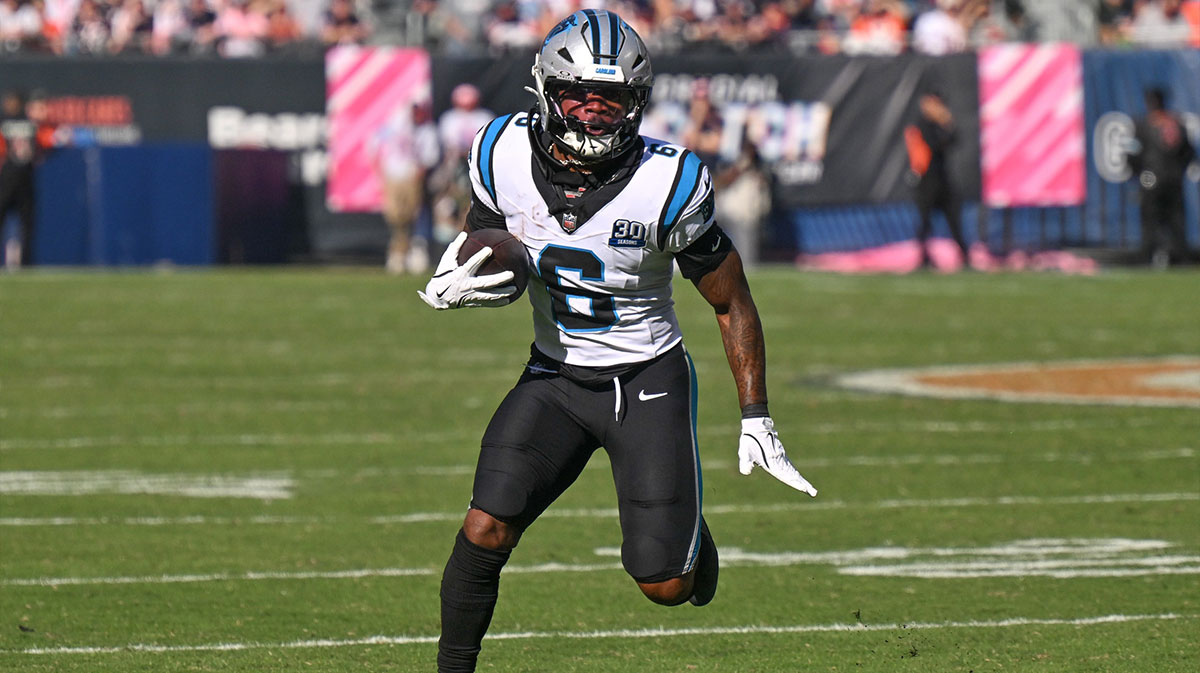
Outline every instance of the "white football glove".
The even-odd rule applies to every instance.
[[[513,280],[515,274],[510,271],[476,277],[476,272],[492,254],[491,247],[483,247],[461,266],[457,262],[458,253],[467,238],[467,232],[461,232],[447,248],[440,260],[435,272],[423,292],[417,291],[420,298],[431,307],[440,310],[464,307],[495,306],[507,304],[509,298],[517,289],[512,285],[502,285]]]
[[[738,452],[739,460],[739,471],[744,475],[750,475],[755,465],[761,467],[771,475],[789,486],[815,497],[818,491],[799,473],[788,458],[770,417],[742,418]]]

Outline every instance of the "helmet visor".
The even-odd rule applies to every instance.
[[[635,112],[638,104],[638,97],[633,88],[627,85],[590,82],[575,82],[560,80],[551,80],[546,83],[546,93],[564,117],[579,117],[579,112],[586,109],[592,112],[597,123],[616,123],[625,119]]]

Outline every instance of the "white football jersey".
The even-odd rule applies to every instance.
[[[652,359],[677,345],[683,339],[671,299],[674,255],[703,235],[713,223],[711,176],[701,160],[685,148],[646,137],[641,162],[624,186],[584,222],[565,215],[562,223],[552,214],[534,179],[535,161],[527,127],[530,122],[528,112],[499,117],[479,130],[470,157],[470,175],[477,200],[505,218],[507,230],[524,243],[535,266],[527,291],[533,308],[536,347],[546,355],[568,364],[595,367],[635,363]]]

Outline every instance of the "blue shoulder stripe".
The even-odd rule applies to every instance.
[[[660,218],[659,240],[660,246],[665,242],[667,234],[677,222],[700,182],[702,162],[693,152],[685,150],[680,160],[678,170],[664,209]]]
[[[498,205],[498,200],[495,185],[493,155],[496,142],[504,129],[514,116],[512,113],[495,119],[487,125],[480,143],[478,163],[482,183],[494,202]]]

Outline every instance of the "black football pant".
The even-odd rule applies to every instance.
[[[0,170],[0,232],[4,229],[5,221],[10,213],[16,214],[19,221],[22,246],[22,265],[29,265],[33,263],[34,245],[34,186],[32,166],[6,164]]]
[[[1140,212],[1142,223],[1142,252],[1146,260],[1151,260],[1155,252],[1162,251],[1168,254],[1170,261],[1184,261],[1188,255],[1185,227],[1185,212],[1183,184],[1163,182],[1154,187],[1142,190]]]
[[[695,433],[696,395],[694,368],[682,345],[603,384],[582,385],[560,374],[555,363],[536,356],[499,407],[485,432],[475,477],[471,506],[524,531],[577,479],[594,451],[603,445],[609,457],[616,489],[623,540],[621,555],[625,570],[638,582],[653,583],[679,577],[693,570],[700,544],[701,476]],[[499,574],[509,554],[476,546],[460,533],[442,579],[442,631],[438,653],[439,673],[467,673],[472,671],[498,595]]]
[[[951,236],[961,251],[964,265],[969,265],[969,250],[963,234],[961,214],[962,202],[949,184],[942,180],[927,177],[918,184],[915,199],[920,218],[917,239],[921,247],[922,265],[929,264],[928,241],[933,231],[932,215],[935,210],[940,210],[945,216]]]

